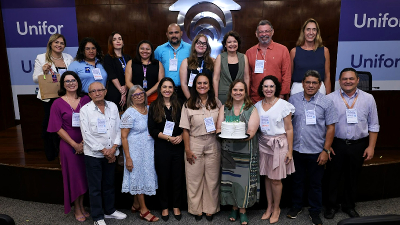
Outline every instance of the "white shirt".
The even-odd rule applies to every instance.
[[[270,130],[269,131],[265,130],[262,130],[262,134],[271,136],[278,135],[286,133],[284,126],[284,121],[283,119],[291,113],[293,114],[295,111],[295,107],[291,104],[288,102],[284,100],[279,98],[277,102],[267,111],[264,110],[262,106],[262,101],[264,100],[259,101],[254,105],[257,109],[261,120],[261,116],[268,116],[269,118],[270,126]],[[262,124],[260,122],[260,130],[261,130],[261,126]]]
[[[100,110],[94,103],[93,100],[82,107],[80,111],[80,126],[82,135],[84,142],[84,154],[88,156],[99,158],[104,158],[104,155],[100,151],[106,148],[111,148],[115,144],[119,146],[121,145],[121,141],[120,120],[118,109],[114,103],[109,101],[105,101],[104,115]],[[106,123],[106,133],[98,133],[98,129],[97,125],[99,117],[101,119],[105,119]],[[118,147],[115,155],[119,154]]]

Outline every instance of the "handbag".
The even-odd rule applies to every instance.
[[[53,73],[52,75],[40,75],[38,76],[38,80],[41,97],[41,99],[47,99],[54,98],[58,98],[58,92],[60,88],[60,75],[58,74]]]

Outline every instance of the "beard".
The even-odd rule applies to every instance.
[[[263,40],[264,37],[259,37],[258,39],[260,44],[269,44],[271,42],[272,38],[273,37],[268,37],[268,39],[267,40]]]
[[[170,44],[175,45],[180,43],[181,41],[181,39],[175,38],[177,39],[173,39],[169,40]]]

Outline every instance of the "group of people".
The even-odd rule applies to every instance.
[[[181,40],[182,32],[177,24],[168,25],[166,35],[169,41],[155,49],[148,40],[138,43],[134,59],[123,53],[124,42],[120,33],[114,31],[108,38],[108,54],[104,56],[98,43],[93,38],[84,38],[80,43],[75,59],[63,52],[67,42],[60,33],[50,36],[46,53],[37,56],[33,77],[35,82],[40,74],[60,74],[59,99],[43,99],[45,113],[43,137],[49,141],[44,145],[49,159],[55,157],[54,143],[59,135],[60,161],[63,175],[65,213],[69,213],[73,202],[75,218],[82,222],[91,215],[95,225],[105,225],[104,218],[125,219],[126,215],[114,208],[114,178],[116,157],[121,153],[124,157],[124,169],[122,192],[133,195],[132,213],[139,212],[139,217],[152,223],[159,220],[146,206],[144,195],[157,195],[161,206],[161,218],[166,222],[169,218],[169,206],[173,207],[173,215],[177,220],[181,219],[181,197],[185,190],[184,178],[186,182],[188,211],[198,222],[204,215],[210,222],[223,204],[233,206],[228,220],[248,224],[246,209],[258,202],[260,175],[264,176],[268,206],[261,219],[276,223],[279,219],[283,179],[292,173],[293,179],[292,207],[286,215],[294,220],[303,208],[304,183],[308,175],[309,188],[308,195],[310,218],[314,224],[321,224],[322,194],[321,182],[326,162],[332,171],[329,189],[329,202],[324,213],[325,218],[332,219],[341,204],[342,210],[352,217],[358,216],[355,207],[356,179],[363,162],[373,157],[379,126],[375,101],[371,95],[356,88],[359,80],[356,70],[349,68],[342,69],[339,79],[340,88],[331,94],[329,51],[323,45],[317,20],[308,19],[302,27],[296,47],[289,52],[285,46],[272,41],[274,30],[269,20],[259,21],[255,34],[260,42],[243,54],[239,52],[241,41],[238,32],[230,31],[223,38],[223,51],[215,60],[210,56],[211,50],[207,36],[198,33],[191,45]],[[245,122],[247,138],[239,140],[219,138],[222,122],[232,120]],[[343,202],[338,201],[338,183],[343,176],[347,185]],[[83,206],[83,196],[89,189],[90,215]]]

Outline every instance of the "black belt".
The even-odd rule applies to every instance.
[[[367,139],[368,141],[369,136],[356,140],[343,139],[337,138],[335,137],[334,139],[345,143],[347,145],[351,145],[366,141]]]

